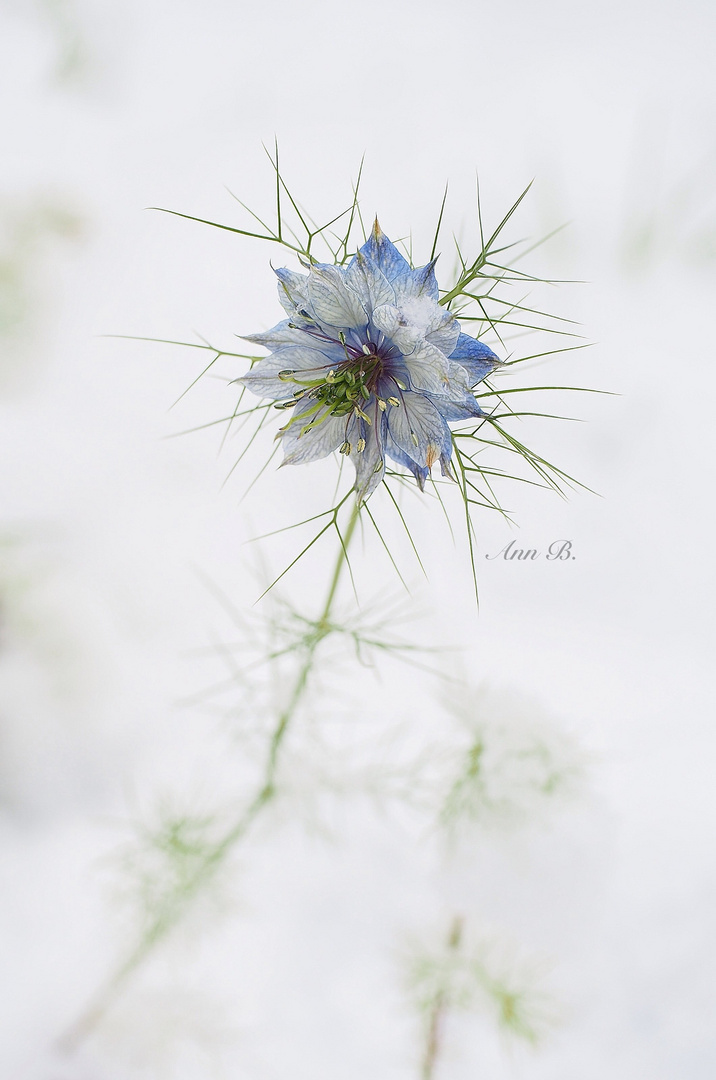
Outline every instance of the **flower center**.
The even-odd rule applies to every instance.
[[[281,379],[297,383],[301,388],[294,393],[295,400],[308,399],[316,403],[316,410],[326,410],[325,415],[346,416],[353,411],[363,416],[362,408],[370,399],[385,369],[385,357],[381,356],[376,346],[369,343],[359,349],[354,345],[348,345],[342,336],[342,342],[345,352],[345,359],[326,371],[283,371],[278,374]]]
[[[371,342],[348,341],[342,331],[339,336],[345,359],[313,369],[283,370],[278,373],[279,379],[299,385],[291,400],[274,404],[276,409],[287,409],[301,402],[307,405],[280,430],[284,433],[296,423],[301,423],[299,437],[332,417],[346,417],[346,428],[351,415],[358,420],[360,435],[356,448],[360,453],[366,446],[367,426],[374,422],[365,410],[369,404],[384,413],[388,407],[400,407],[401,401],[392,395],[383,400],[379,392],[387,375],[394,384],[399,393],[407,387],[391,370],[397,352],[390,342],[375,344]],[[347,440],[341,449],[342,453],[351,454],[351,445]]]
[[[376,382],[382,370],[382,362],[379,356],[372,354],[361,357],[358,361],[348,360],[326,374],[325,382],[310,391],[310,396],[316,399],[329,408],[332,415],[346,415],[356,406],[360,407],[369,401]]]

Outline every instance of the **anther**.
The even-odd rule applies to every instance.
[[[329,384],[335,382],[335,373],[333,369],[332,369],[327,372],[325,377],[325,381]]]
[[[354,413],[356,414],[368,424],[372,424],[371,418],[365,413],[356,405],[354,405]]]
[[[397,378],[393,379],[400,389],[404,391],[407,390],[407,385],[401,380]]]
[[[359,438],[356,448],[358,453],[362,453],[365,450],[366,442],[364,438]]]
[[[394,407],[400,407],[400,402],[398,398],[392,396],[387,398],[387,402]]]
[[[386,401],[378,397],[377,402],[379,407],[382,412],[386,412]]]
[[[280,409],[286,409],[294,407],[297,403],[296,399],[281,403],[275,403],[273,408]]]
[[[363,344],[362,349],[365,355],[370,356],[371,354],[371,349],[369,345],[367,344]]]
[[[411,431],[410,436],[411,434],[411,439],[415,446],[419,446],[419,441],[417,436],[415,432]]]
[[[350,455],[352,449],[350,441],[345,441],[340,448],[340,453],[346,455]],[[360,452],[360,440],[357,447]]]
[[[283,379],[289,378],[295,374],[295,371],[290,369],[285,369],[278,372],[278,378]]]

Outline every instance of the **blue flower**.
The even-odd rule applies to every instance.
[[[279,298],[289,318],[268,331],[245,338],[270,350],[240,381],[257,395],[274,399],[277,408],[293,409],[289,421],[279,432],[285,452],[284,464],[312,462],[338,450],[349,457],[356,469],[356,490],[359,501],[366,500],[384,477],[386,456],[413,472],[422,490],[433,463],[440,460],[443,475],[451,476],[452,436],[447,422],[483,416],[471,389],[501,363],[492,351],[483,344],[461,332],[458,321],[439,301],[434,261],[414,270],[381,230],[376,220],[371,236],[346,267],[317,263],[309,266],[307,275],[279,268]]]

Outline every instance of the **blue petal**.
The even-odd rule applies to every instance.
[[[464,333],[460,333],[455,349],[450,354],[449,359],[457,361],[467,370],[473,386],[483,379],[502,363],[496,355],[487,346]]]
[[[458,401],[427,395],[432,403],[443,418],[447,421],[454,421],[481,417],[486,415],[479,406],[472,395],[467,395],[462,399]]]
[[[260,397],[269,398],[277,401],[290,400],[293,396],[297,385],[285,381],[278,378],[278,372],[285,369],[286,365],[272,355],[257,363],[249,372],[235,381],[245,386],[254,394]]]
[[[299,403],[293,411],[293,416],[281,434],[285,455],[282,465],[308,463],[326,457],[342,444],[346,436],[346,417],[327,416],[319,412],[310,414],[315,402]],[[301,434],[303,426],[311,421],[315,421],[315,427],[310,428]]]
[[[281,305],[292,320],[300,323],[306,320],[298,313],[305,311],[308,318],[308,323],[312,322],[312,313],[309,309],[308,290],[307,292],[308,277],[286,268],[279,268],[274,271],[279,279],[278,294]]]
[[[356,469],[356,479],[355,488],[359,503],[367,500],[383,479],[385,471],[385,443],[387,435],[387,423],[386,414],[379,413],[375,424],[366,431],[366,446],[364,451],[358,455],[354,450],[350,456]],[[357,426],[352,431],[353,435],[357,435]]]
[[[431,262],[422,267],[414,269],[408,268],[395,282],[396,293],[399,299],[395,302],[400,302],[401,297],[411,297],[426,296],[437,302],[439,295],[439,290],[437,281],[434,271],[436,260],[432,260]]]
[[[388,431],[386,442],[386,453],[395,461],[399,464],[409,469],[415,476],[421,490],[424,490],[426,481],[430,471],[427,467],[421,467],[406,454],[395,442]]]
[[[376,218],[372,232],[368,240],[360,250],[362,254],[373,261],[389,282],[410,270],[409,264],[394,245],[382,231]]]
[[[445,394],[438,395],[426,394],[441,415],[446,420],[452,421],[484,416],[471,391],[470,376],[458,361],[448,361],[449,369],[449,387]]]
[[[304,331],[291,324],[290,320],[283,320],[271,329],[260,333],[249,335],[240,335],[243,340],[263,346],[273,351],[288,345],[302,345],[310,344]]]
[[[335,363],[337,360],[324,352],[308,347],[288,346],[278,350],[262,360],[237,381],[248,387],[252,392],[259,396],[272,398],[276,400],[286,400],[293,396],[297,386],[295,382],[285,381],[278,378],[278,372],[282,370],[302,371],[307,373],[308,378],[318,378]]]
[[[430,468],[440,455],[451,453],[452,441],[450,430],[443,418],[429,399],[421,394],[404,393],[401,406],[392,406],[388,412],[388,430],[397,447],[421,468]]]

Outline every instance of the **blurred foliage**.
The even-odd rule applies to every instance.
[[[90,51],[81,23],[76,6],[72,0],[37,0],[40,13],[51,32],[55,47],[55,55],[52,76],[55,82],[62,85],[74,82],[84,74],[88,66]]]
[[[700,160],[689,162],[681,155],[671,151],[667,118],[641,118],[635,137],[635,158],[626,182],[625,213],[617,254],[621,267],[633,274],[642,274],[659,265],[670,264],[701,270],[708,268],[716,259],[716,147],[707,148]]]
[[[555,1009],[550,997],[536,987],[536,979],[541,973],[539,964],[515,959],[512,948],[493,938],[470,940],[462,918],[455,917],[444,942],[431,949],[421,943],[416,945],[406,963],[406,975],[409,993],[424,1022],[424,1045],[421,1068],[421,1080],[432,1080],[443,1045],[445,1023],[450,1014],[461,1012],[482,1012],[491,1017],[504,1034],[534,1045],[554,1021]]]
[[[3,358],[0,375],[8,375],[16,362],[11,346],[26,342],[38,328],[43,308],[47,264],[57,242],[77,241],[82,235],[83,219],[71,206],[66,198],[40,192],[23,198],[0,196],[0,339],[4,339]]]
[[[443,824],[453,829],[472,822],[482,824],[518,824],[541,817],[550,805],[572,798],[579,790],[584,778],[584,754],[573,739],[544,714],[536,704],[513,693],[496,693],[459,684],[451,690],[444,705],[461,728],[463,747],[453,758],[453,781],[449,784],[440,814]]]

